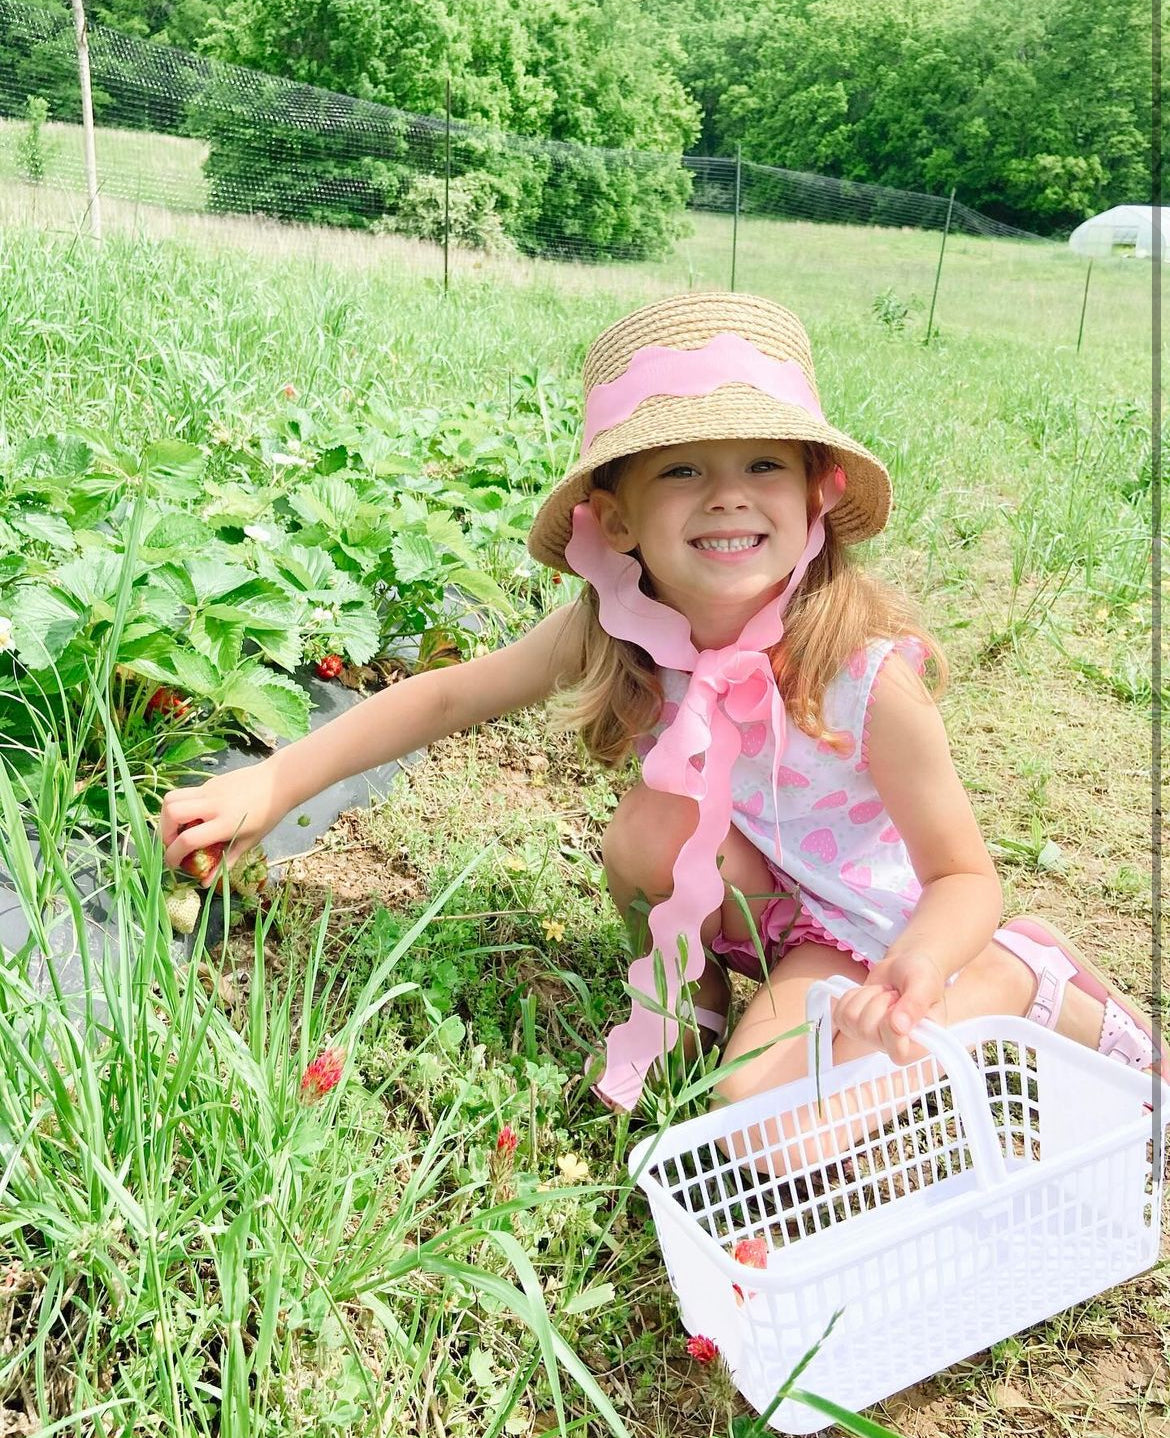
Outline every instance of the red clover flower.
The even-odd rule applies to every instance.
[[[300,1087],[301,1100],[307,1104],[316,1104],[340,1082],[346,1059],[346,1053],[343,1048],[330,1046],[325,1048],[310,1062],[301,1078]]]
[[[710,1339],[704,1336],[695,1335],[687,1339],[686,1348],[690,1357],[700,1364],[705,1366],[713,1362],[719,1355],[718,1346]]]

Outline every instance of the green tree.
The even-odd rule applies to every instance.
[[[1147,199],[1150,120],[1149,17],[1144,0],[1043,0],[1029,9],[998,0],[879,0],[860,8],[849,0],[766,0],[752,20],[738,53],[755,62],[727,87],[711,121],[726,150],[741,140],[747,157],[763,163],[907,189],[943,193],[953,184],[965,202],[1011,223],[1042,230],[1064,230],[1112,202]]]
[[[215,57],[304,84],[428,117],[443,114],[448,75],[455,119],[451,161],[486,224],[484,180],[490,188],[492,207],[509,236],[528,251],[635,257],[663,252],[679,225],[689,181],[677,159],[698,132],[698,112],[670,68],[678,56],[668,37],[649,30],[621,0],[284,0],[228,0],[205,45]],[[282,113],[276,89],[250,118],[244,98],[234,103],[221,86],[200,105],[197,125],[212,143],[208,169],[216,202],[234,208],[246,202],[248,179],[269,213],[362,224],[395,213],[421,192],[414,179],[441,166],[437,129],[384,118],[351,125],[347,114],[323,127],[310,122],[314,102],[306,94],[298,114]],[[581,155],[537,140],[660,152],[661,160]]]

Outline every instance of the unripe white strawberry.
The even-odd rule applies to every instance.
[[[264,890],[268,877],[268,867],[265,853],[262,847],[257,845],[247,851],[233,864],[229,876],[230,887],[239,897],[254,899]]]
[[[193,932],[198,922],[201,905],[200,891],[196,888],[188,886],[180,886],[165,896],[165,906],[173,930],[178,933],[189,934]]]

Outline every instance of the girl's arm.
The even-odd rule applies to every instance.
[[[990,941],[1003,912],[1000,884],[965,791],[955,771],[941,715],[920,679],[900,656],[893,652],[885,661],[877,679],[870,710],[868,753],[872,782],[904,842],[923,892],[905,929],[871,971],[859,994],[847,996],[839,1014],[857,1036],[871,1038],[899,1062],[909,1061],[913,1048],[902,1036],[942,998],[946,980],[979,954]],[[895,992],[884,1005],[872,991],[889,985]]]
[[[340,780],[391,761],[473,724],[541,702],[575,676],[580,653],[580,610],[570,603],[548,615],[518,641],[471,661],[417,674],[373,695],[315,731],[248,768],[215,777],[202,785],[169,791],[164,797],[159,825],[165,863],[176,868],[190,852],[216,844],[230,845],[228,863],[258,841],[293,808]],[[214,870],[204,882],[214,882]]]

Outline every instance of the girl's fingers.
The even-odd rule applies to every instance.
[[[179,819],[174,837],[164,850],[164,863],[170,868],[178,868],[185,857],[198,849],[207,847],[218,841],[216,837],[218,826],[210,822],[203,822],[197,819],[193,822]]]
[[[889,988],[882,986],[864,986],[842,999],[836,1017],[837,1027],[849,1036],[871,1044],[875,1047],[881,1046],[880,1028],[896,996]]]

